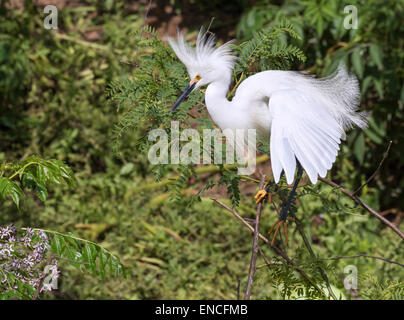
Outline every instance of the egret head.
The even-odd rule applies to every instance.
[[[227,77],[230,77],[236,57],[232,54],[231,45],[231,41],[224,44],[216,48],[215,45],[215,38],[214,34],[206,32],[201,28],[197,38],[196,46],[194,48],[188,45],[184,40],[182,33],[178,33],[178,40],[167,39],[170,45],[177,56],[186,67],[191,80],[187,88],[174,105],[171,110],[172,113],[178,105],[195,89],[212,82],[222,80]]]

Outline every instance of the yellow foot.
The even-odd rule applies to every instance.
[[[287,247],[288,246],[287,227],[287,222],[282,220],[278,220],[271,228],[269,232],[268,233],[269,237],[271,235],[274,229],[275,229],[275,232],[271,242],[271,246],[273,246],[275,242],[275,239],[278,233],[280,228],[283,226],[284,234]],[[296,221],[295,220],[294,218],[287,217],[286,220],[292,221]]]
[[[268,202],[271,202],[272,196],[272,194],[269,194],[265,191],[267,190],[261,190],[255,195],[254,199],[256,200],[256,204],[260,203],[263,200],[268,196]]]

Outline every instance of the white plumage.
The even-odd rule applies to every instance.
[[[205,100],[208,111],[214,122],[222,129],[256,129],[259,136],[270,140],[270,148],[271,164],[275,181],[279,181],[282,170],[284,170],[288,184],[293,183],[297,158],[308,175],[311,182],[316,184],[318,176],[324,177],[335,161],[341,140],[346,138],[344,130],[356,126],[363,128],[367,126],[366,113],[357,112],[359,101],[359,86],[355,76],[349,75],[343,66],[339,66],[338,70],[330,77],[318,79],[298,72],[288,71],[264,71],[249,77],[240,84],[231,102],[227,100],[226,95],[230,84],[233,67],[237,58],[232,54],[230,42],[216,48],[213,33],[209,37],[201,29],[194,49],[185,43],[181,33],[176,41],[169,39],[169,43],[178,57],[185,65],[192,80],[185,94],[177,102],[173,109],[184,99],[187,94],[196,88],[208,84],[205,95]]]

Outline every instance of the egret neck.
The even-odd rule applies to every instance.
[[[205,101],[207,109],[210,115],[215,122],[223,129],[226,125],[226,117],[231,116],[231,103],[226,96],[229,88],[230,82],[230,76],[226,76],[218,79],[210,83],[207,87],[205,94]]]

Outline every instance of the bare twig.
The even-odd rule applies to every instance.
[[[327,179],[319,177],[319,180],[333,187],[341,190],[342,192],[364,208],[381,221],[388,226],[395,232],[404,240],[404,233],[394,224],[388,220],[384,218],[381,214],[372,208],[358,197],[354,195],[349,191],[343,188],[336,183]],[[128,197],[132,194],[136,192],[162,187],[170,183],[171,179],[165,179],[160,182],[142,185],[142,186],[130,189],[124,197]],[[208,172],[211,173],[215,173],[219,171],[219,167],[211,165],[213,166],[201,167],[197,168],[195,172],[199,174]],[[256,162],[261,163],[267,161],[270,157],[267,155],[263,155],[258,157]],[[248,177],[243,176],[243,178],[249,181],[258,182]],[[230,169],[236,165],[226,165]]]
[[[216,17],[212,17],[209,25],[206,31],[206,33],[211,33],[210,30],[210,28],[215,18]]]
[[[341,256],[328,258],[320,259],[323,260],[335,260],[353,258],[364,257],[369,258],[381,260],[389,263],[398,265],[404,268],[404,264],[402,264],[398,262],[381,257],[368,255],[366,254],[356,254],[358,255],[346,256]]]
[[[263,265],[257,266],[256,270],[264,267],[270,268],[272,266],[278,266],[283,264],[280,261],[279,263],[275,262],[271,262],[268,260],[260,246],[258,247],[261,255],[264,260],[265,263]]]
[[[384,154],[382,159],[374,173],[366,180],[366,182],[356,189],[353,193],[354,196],[356,196],[364,186],[366,186],[376,175],[380,169],[383,163],[387,157],[391,146],[392,145],[392,141],[390,140],[386,151]]]
[[[251,295],[251,289],[254,275],[256,268],[256,262],[258,250],[259,227],[260,218],[261,214],[262,206],[262,202],[260,202],[257,207],[257,211],[256,215],[253,241],[251,261],[250,264],[249,272],[246,289],[244,297],[244,300],[249,300]],[[260,172],[260,186],[259,184],[260,190],[264,188],[265,179],[265,175]]]
[[[265,262],[265,264],[269,266],[270,265],[271,265],[273,264],[269,262],[260,246],[258,246],[259,251],[261,255]]]
[[[239,214],[233,209],[232,209],[217,199],[211,198],[211,200],[212,200],[230,212],[238,219],[248,228],[249,228],[252,233],[254,233],[254,228]],[[264,236],[260,233],[258,235],[265,243],[269,244],[269,240]]]
[[[55,258],[63,260],[68,262],[80,264],[87,265],[91,264],[88,262],[78,261],[69,259],[62,257],[55,257]]]
[[[310,277],[306,274],[304,270],[297,266],[295,262],[289,258],[287,254],[276,246],[271,246],[270,242],[266,237],[259,233],[258,234],[259,238],[269,245],[269,246],[275,253],[281,257],[290,265],[309,283],[321,294],[324,295],[323,291],[316,285]],[[249,223],[244,220],[244,218],[233,209],[232,209],[218,200],[216,199],[211,198],[211,199],[230,212],[246,226],[251,232],[252,233],[254,233],[254,229]]]
[[[354,195],[349,191],[341,187],[341,186],[334,182],[324,178],[319,177],[319,180],[335,188],[338,188],[343,193],[349,197],[364,208],[371,214],[377,218],[388,226],[404,240],[404,233],[394,224],[385,218],[378,212],[372,208],[363,201],[358,197]]]
[[[294,213],[292,213],[292,216],[295,220],[296,225],[299,232],[303,240],[305,245],[313,259],[317,259],[311,246],[305,234],[300,220],[298,219]],[[327,274],[324,271],[319,265],[318,267],[318,271],[319,269],[320,274],[324,281],[330,294],[334,300],[338,300],[331,288]]]

